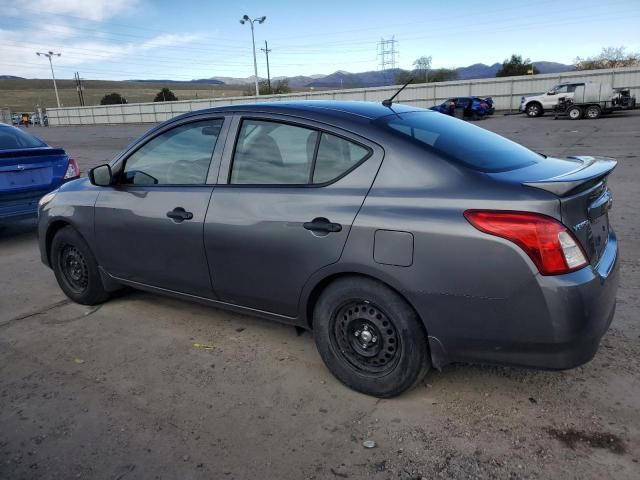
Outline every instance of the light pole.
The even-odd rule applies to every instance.
[[[54,71],[52,63],[52,57],[55,56],[61,57],[61,53],[55,53],[51,51],[47,53],[37,52],[35,53],[39,56],[44,56],[48,58],[50,63],[51,70],[54,87],[57,103],[58,108],[62,107],[61,106],[58,93],[55,77]]]
[[[248,15],[244,15],[240,21],[241,24],[249,23],[251,28],[252,41],[253,53],[254,66],[255,84],[255,90],[256,96],[259,96],[258,76],[257,69],[256,51],[255,47],[254,28],[254,23],[257,22],[261,24],[266,20],[266,16],[259,17],[252,20]]]

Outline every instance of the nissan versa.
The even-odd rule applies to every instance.
[[[455,361],[497,363],[555,369],[570,368],[591,360],[614,315],[618,277],[618,245],[607,216],[613,200],[606,181],[617,162],[597,157],[549,158],[481,128],[432,111],[400,105],[359,102],[297,102],[231,106],[188,113],[153,128],[113,160],[90,171],[89,177],[70,182],[42,198],[39,209],[39,243],[43,261],[52,268],[63,291],[76,303],[97,304],[124,285],[258,315],[312,330],[321,357],[337,378],[357,391],[381,397],[396,396],[422,380],[427,371]]]

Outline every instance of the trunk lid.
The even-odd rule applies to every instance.
[[[63,149],[46,147],[15,150],[0,150],[0,198],[5,195],[11,195],[15,193],[31,191],[52,190],[61,184],[68,165],[68,157]]]
[[[591,264],[596,266],[606,246],[609,235],[609,225],[608,212],[612,205],[613,197],[607,186],[608,176],[617,165],[617,161],[608,157],[576,156],[562,159],[548,157],[535,164],[523,168],[490,175],[497,179],[547,191],[557,196],[560,202],[561,220],[566,227],[570,229],[582,246]]]

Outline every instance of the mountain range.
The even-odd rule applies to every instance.
[[[405,70],[399,69],[388,69],[353,73],[340,70],[327,75],[322,74],[305,76],[275,77],[271,81],[287,80],[292,89],[318,89],[371,87],[392,85],[396,83],[396,76]],[[210,78],[196,79],[187,82],[172,80],[142,79],[128,80],[133,82],[150,83],[194,83],[218,85],[250,85],[254,83],[254,76],[242,77],[215,76]],[[460,80],[494,78],[502,63],[496,63],[492,65],[478,63],[465,67],[460,67],[455,69]],[[553,62],[540,61],[533,64],[542,73],[560,73],[574,70],[574,66]],[[8,75],[0,75],[0,80],[19,80],[24,78]],[[265,79],[259,76],[259,80]]]

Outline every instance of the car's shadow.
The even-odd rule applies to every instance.
[[[37,219],[31,218],[17,221],[13,221],[9,223],[0,223],[0,248],[9,244],[18,241],[34,238],[37,234]]]

